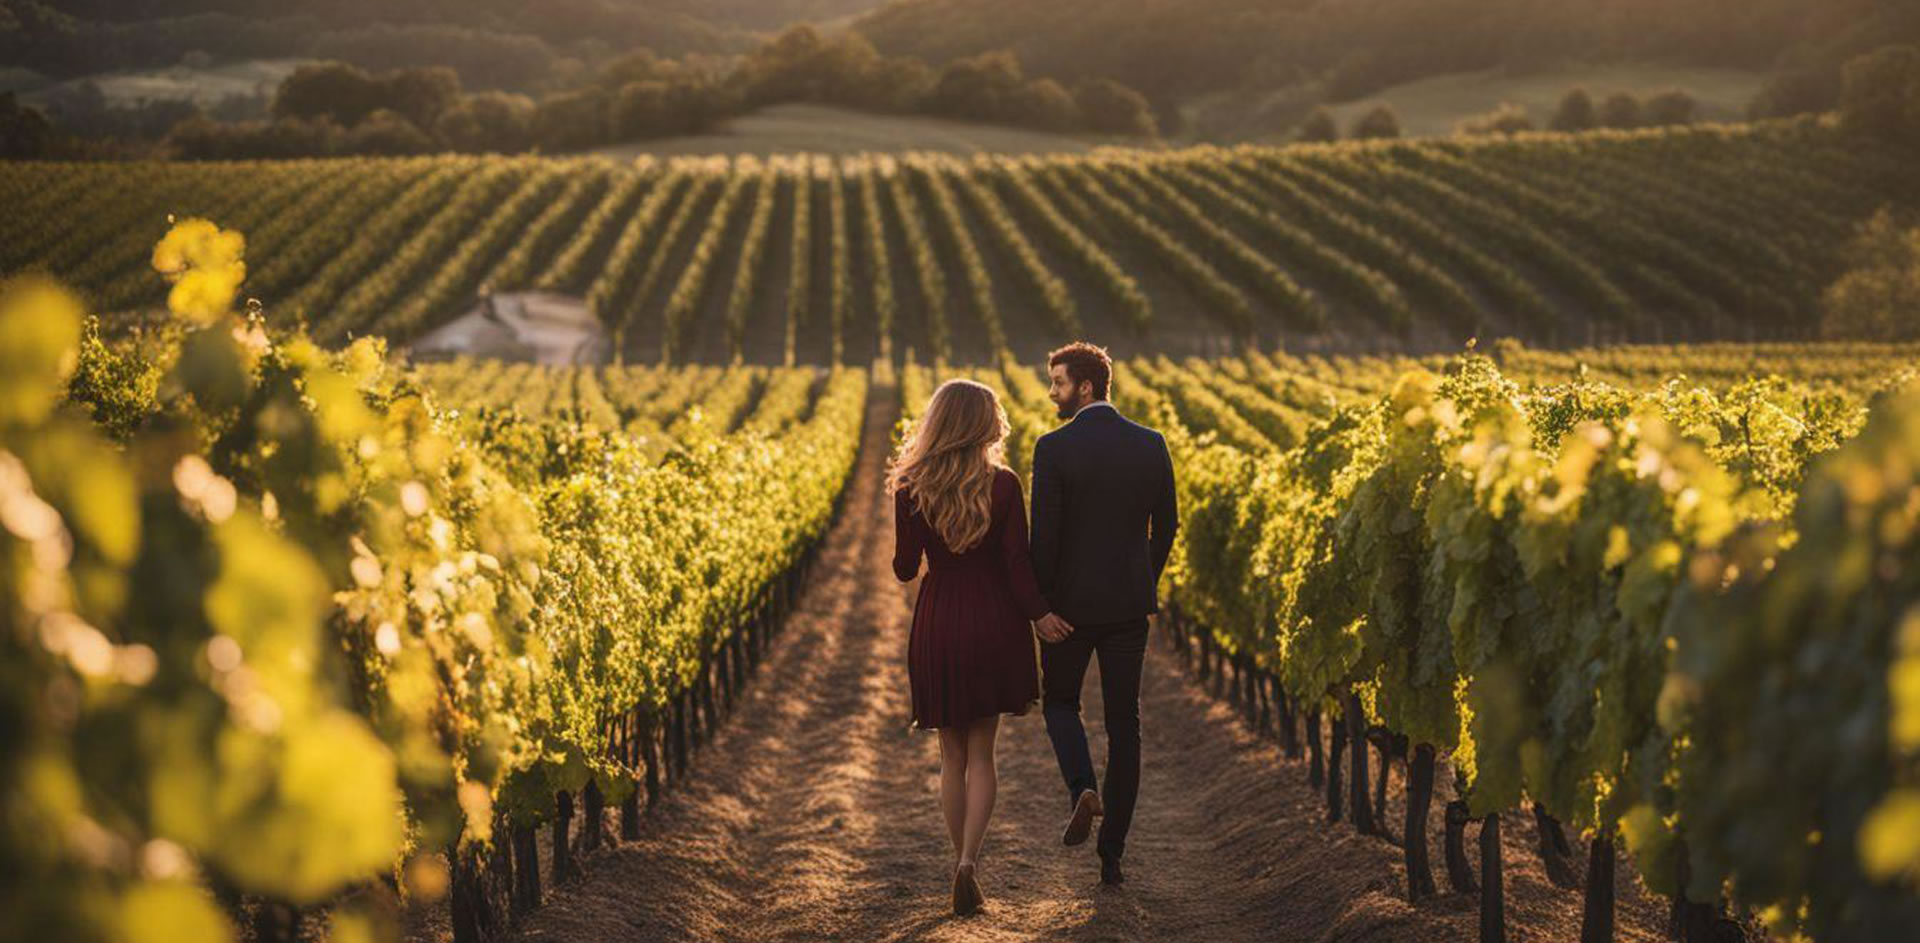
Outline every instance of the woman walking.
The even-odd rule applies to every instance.
[[[1040,691],[1038,643],[1031,624],[1050,612],[1030,566],[1026,513],[1019,478],[1002,463],[1008,421],[991,387],[955,379],[938,387],[889,470],[887,485],[895,500],[896,538],[894,569],[903,583],[918,576],[923,553],[929,564],[918,591],[909,644],[909,670],[914,727],[938,730],[941,748],[941,805],[956,856],[952,902],[956,915],[972,914],[985,901],[975,875],[979,853],[996,798],[995,742],[1000,715],[1026,715],[1038,702]]]

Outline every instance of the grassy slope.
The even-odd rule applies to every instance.
[[[611,156],[630,157],[642,154],[671,155],[811,153],[842,154],[875,152],[931,151],[965,155],[982,152],[1011,154],[1084,152],[1104,142],[1100,139],[925,117],[881,115],[817,105],[793,104],[770,107],[729,121],[707,134],[637,142],[597,151]]]
[[[1404,131],[1411,135],[1450,134],[1459,119],[1486,113],[1506,101],[1525,106],[1536,122],[1544,126],[1564,93],[1575,86],[1584,86],[1597,100],[1620,90],[1640,95],[1675,88],[1685,89],[1700,102],[1703,119],[1736,119],[1763,82],[1763,74],[1743,70],[1653,65],[1606,65],[1511,76],[1492,71],[1441,75],[1388,88],[1364,99],[1331,107],[1344,128],[1360,114],[1383,102],[1392,105],[1399,114]]]

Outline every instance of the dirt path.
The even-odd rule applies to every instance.
[[[1001,793],[979,869],[988,909],[964,921],[948,915],[951,859],[937,805],[938,750],[932,734],[910,730],[905,653],[912,595],[891,574],[891,510],[881,485],[891,410],[877,395],[847,506],[789,625],[718,738],[696,758],[692,777],[646,819],[641,839],[584,859],[585,877],[560,887],[518,930],[525,941],[778,940],[1470,940],[1476,920],[1473,901],[1455,895],[1415,908],[1404,902],[1396,848],[1323,823],[1323,808],[1302,771],[1184,676],[1156,627],[1143,682],[1144,770],[1123,887],[1101,887],[1092,843],[1068,850],[1059,844],[1065,793],[1038,714],[1004,721],[999,754]],[[1548,887],[1528,849],[1532,831],[1515,815],[1508,831],[1510,940],[1551,940],[1577,937],[1580,895]],[[1651,938],[1652,909],[1624,886],[1620,939]],[[1086,703],[1096,758],[1104,756],[1097,678],[1088,677]]]

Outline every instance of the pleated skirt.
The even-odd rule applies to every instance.
[[[1029,623],[1019,611],[1003,572],[996,566],[965,565],[928,571],[921,579],[909,640],[909,670],[914,727],[920,729],[954,727],[994,715],[1025,716],[1039,703],[1041,688],[1039,642]]]

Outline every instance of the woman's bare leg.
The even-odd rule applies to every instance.
[[[942,809],[955,853],[959,855],[962,849],[967,807],[967,780],[968,747],[965,728],[948,727],[938,729],[941,751],[941,799]]]
[[[999,716],[992,716],[974,722],[966,728],[965,736],[967,768],[965,790],[965,825],[959,860],[964,864],[976,862],[995,803],[997,791],[997,777],[994,754]]]

